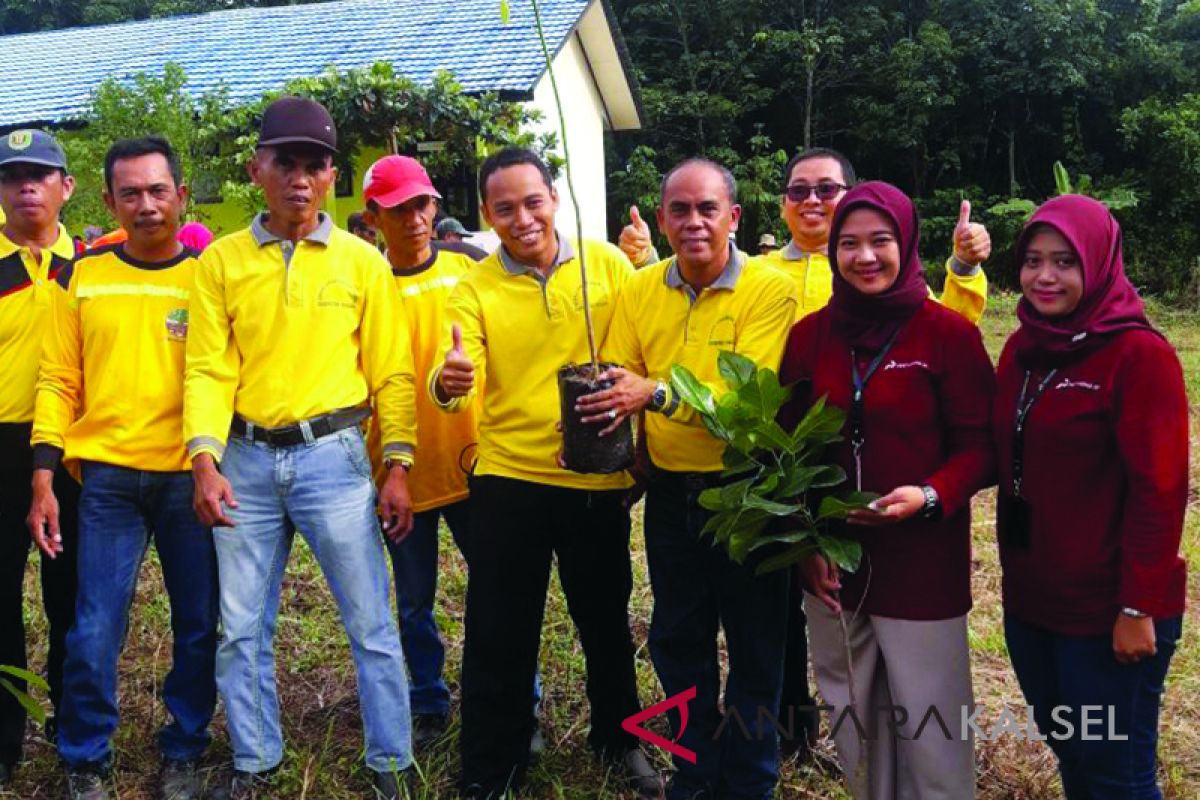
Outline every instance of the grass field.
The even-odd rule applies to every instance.
[[[307,548],[297,541],[286,582],[277,637],[278,668],[288,750],[274,797],[337,800],[365,797],[368,783],[360,768],[362,744],[352,664],[333,601]],[[621,798],[610,777],[591,759],[585,743],[587,719],[583,661],[561,593],[555,587],[549,601],[541,654],[546,693],[543,722],[549,747],[531,775],[528,796],[539,800]],[[122,800],[152,799],[158,760],[153,737],[166,716],[158,694],[170,662],[169,613],[156,563],[151,556],[142,577],[121,668],[120,701],[123,719],[115,741],[117,757],[113,786]],[[1191,800],[1200,793],[1200,645],[1195,608],[1200,604],[1200,515],[1194,498],[1188,514],[1184,546],[1192,568],[1184,639],[1172,665],[1163,717],[1160,751],[1161,779],[1168,799]],[[974,540],[980,564],[973,578],[975,607],[969,618],[975,688],[985,727],[1004,705],[1025,706],[1007,659],[1001,624],[998,563],[994,539],[994,502],[991,491],[977,497],[974,507]],[[1005,738],[977,745],[979,797],[991,800],[1016,800],[1060,797],[1053,759],[1045,746]],[[1178,349],[1184,364],[1192,408],[1193,454],[1200,421],[1200,316],[1154,308],[1152,315]],[[662,699],[645,646],[651,603],[642,545],[638,509],[634,539],[635,588],[630,610],[637,646],[637,666],[643,704]],[[805,766],[785,765],[777,797],[787,800],[845,798],[829,742],[823,742],[814,763]],[[27,760],[10,792],[0,792],[0,798],[30,800],[62,796],[62,782],[52,746],[38,733],[30,734]],[[455,692],[461,648],[465,568],[448,543],[442,559],[441,623],[450,646],[448,672]],[[452,797],[457,765],[455,726],[445,741],[419,760],[424,782],[420,798]],[[989,350],[996,356],[1015,323],[1013,296],[994,296],[983,325]],[[45,624],[39,609],[26,603],[34,665],[41,664]],[[210,763],[223,765],[230,755],[220,716]],[[27,598],[37,598],[33,568],[27,576]],[[1193,487],[1198,469],[1193,457]]]

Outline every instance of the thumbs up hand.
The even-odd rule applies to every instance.
[[[990,236],[985,226],[970,221],[971,204],[967,199],[961,202],[959,218],[954,231],[954,256],[958,261],[971,266],[976,266],[987,260],[991,252],[991,245]]]
[[[474,365],[464,352],[461,327],[457,323],[452,325],[452,346],[447,352],[438,379],[438,385],[446,399],[450,399],[465,396],[470,393],[474,385]]]
[[[648,224],[644,221],[637,206],[633,205],[629,208],[630,224],[622,229],[618,242],[619,247],[635,266],[642,266],[650,259],[652,246],[650,231]]]

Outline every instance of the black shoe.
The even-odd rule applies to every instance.
[[[794,731],[794,736],[788,737],[780,736],[780,761],[795,760],[797,765],[804,764],[812,759],[812,749],[819,736],[819,719],[815,711],[807,711],[798,715],[795,720]],[[814,701],[810,701],[807,705],[813,705]]]
[[[372,781],[373,789],[372,800],[409,800],[413,795],[415,772],[411,766],[405,770],[384,772],[374,771]]]
[[[201,800],[203,796],[204,781],[199,760],[184,760],[164,759],[160,772],[160,787],[159,800]]]
[[[15,764],[0,763],[0,787],[5,787],[12,781],[15,770]]]
[[[210,800],[267,800],[270,796],[269,791],[278,768],[274,768],[265,772],[253,773],[235,769],[222,783],[215,788],[210,795]]]
[[[105,784],[108,770],[98,765],[66,769],[67,787],[66,795],[67,800],[111,800]]]
[[[658,771],[653,767],[640,747],[633,747],[625,752],[621,758],[615,764],[616,770],[626,786],[644,800],[660,800],[664,794],[664,788],[662,779]]]
[[[422,749],[431,745],[445,735],[448,725],[448,718],[446,714],[426,713],[413,714],[412,742],[414,749]]]

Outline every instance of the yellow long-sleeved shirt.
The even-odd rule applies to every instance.
[[[36,454],[42,444],[61,451],[69,468],[82,459],[149,471],[182,471],[188,467],[182,432],[184,353],[189,324],[189,300],[197,254],[186,250],[173,260],[152,265],[131,259],[119,245],[91,253],[77,262],[66,291],[57,291],[45,340],[39,377],[32,439]]]
[[[205,250],[196,268],[186,355],[184,430],[190,457],[206,451],[219,459],[223,453],[233,413],[265,428],[289,425],[374,399],[381,426],[384,455],[401,460],[411,460],[415,442],[415,388],[407,322],[386,259],[370,244],[334,226],[324,214],[319,228],[300,242],[283,241],[266,231],[261,215],[250,228],[222,238]]]
[[[42,338],[50,317],[55,282],[66,285],[75,253],[73,242],[64,228],[60,225],[57,239],[51,247],[42,249],[39,259],[34,259],[29,249],[15,244],[0,229],[0,366],[4,375],[4,389],[0,394],[0,423],[28,423],[34,419],[35,393],[42,348]]]
[[[580,246],[559,235],[559,257],[548,278],[512,260],[502,248],[472,268],[451,294],[448,306],[448,322],[461,325],[465,355],[474,363],[477,381],[472,394],[448,403],[449,411],[465,408],[482,388],[483,400],[479,422],[478,475],[494,475],[571,488],[598,490],[624,488],[632,484],[627,474],[589,475],[567,471],[556,465],[562,437],[554,427],[561,417],[556,372],[565,365],[590,361],[584,318],[581,277],[576,253]],[[619,293],[634,271],[628,260],[617,248],[604,242],[583,241],[582,246],[587,268],[589,299],[597,342],[602,342],[610,326]],[[439,370],[432,371],[427,388],[433,398]],[[450,346],[449,328],[443,336],[443,354]]]
[[[604,358],[643,376],[669,383],[671,365],[684,365],[719,398],[730,390],[717,368],[720,351],[730,350],[748,358],[760,366],[778,369],[789,330],[797,317],[797,290],[788,276],[731,247],[730,260],[720,278],[697,294],[683,279],[675,258],[639,270],[624,288],[603,349]],[[671,399],[665,413],[646,413],[645,433],[652,463],[663,470],[686,472],[721,471],[724,444],[712,436],[692,409]]]
[[[459,414],[444,414],[426,391],[420,391],[416,398],[416,447],[422,454],[407,478],[414,512],[432,510],[468,497],[467,476],[476,457],[478,402],[471,404]],[[447,302],[453,289],[475,265],[474,260],[464,254],[436,249],[429,263],[407,272],[392,270],[409,326],[417,386],[424,386],[431,372],[441,365],[445,354],[442,337],[447,328]],[[378,422],[374,418],[367,438],[377,483],[381,483],[386,474],[383,464]]]
[[[832,271],[830,261],[825,253],[805,253],[792,242],[783,248],[755,258],[792,276],[797,286],[800,307],[798,319],[824,307],[832,297]],[[946,262],[947,276],[943,294],[939,302],[977,324],[985,311],[988,287],[986,275],[979,267],[969,274],[963,275],[952,269],[953,257]],[[930,297],[937,299],[930,289]]]

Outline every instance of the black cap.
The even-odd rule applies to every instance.
[[[274,146],[292,143],[306,143],[320,146],[337,153],[337,135],[334,123],[329,113],[323,105],[311,99],[290,96],[278,99],[267,107],[263,115],[260,131],[259,147]]]
[[[0,166],[18,163],[28,163],[66,170],[67,164],[65,154],[53,136],[43,131],[34,129],[20,129],[0,137]]]

